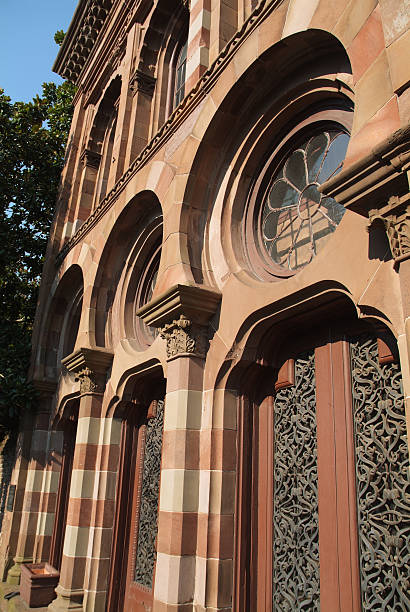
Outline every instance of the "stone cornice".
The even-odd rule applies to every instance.
[[[86,366],[98,374],[105,374],[112,363],[113,357],[112,352],[102,348],[80,348],[64,358],[63,358],[61,362],[69,372],[77,373]]]
[[[89,393],[101,393],[105,390],[106,374],[113,360],[113,354],[105,349],[99,348],[80,348],[60,361],[64,367],[69,371],[76,374],[76,379],[80,384],[80,394]]]
[[[221,294],[212,289],[197,285],[185,285],[177,284],[138,310],[136,314],[148,325],[158,328],[161,336],[167,341],[167,356],[168,360],[180,357],[195,357],[204,358],[209,345],[208,322],[215,312],[221,299]]]
[[[350,210],[367,217],[370,211],[385,206],[391,195],[400,196],[408,192],[409,187],[406,173],[410,168],[410,124],[408,126],[397,131],[371,150],[368,155],[344,169],[337,175],[322,185],[319,191],[333,198]]]
[[[68,252],[93,228],[112,206],[130,181],[135,175],[156,153],[174,133],[206,96],[236,52],[249,36],[259,25],[277,6],[281,4],[283,0],[262,0],[244,23],[241,28],[228,43],[213,63],[205,72],[194,87],[187,95],[152,139],[131,164],[126,171],[103,200],[57,255],[56,260],[57,265],[61,264]]]
[[[195,324],[206,325],[215,312],[221,299],[221,294],[215,290],[198,285],[185,285],[179,284],[172,287],[140,308],[136,313],[147,325],[159,328],[170,324],[182,316],[187,318]]]
[[[77,7],[62,45],[52,69],[61,76],[77,84],[79,76],[86,61],[94,45],[112,6],[114,0],[81,0]]]

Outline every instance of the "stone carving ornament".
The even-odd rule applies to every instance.
[[[410,203],[408,205],[409,195],[402,197],[392,196],[385,207],[380,210],[376,209],[369,211],[369,229],[377,223],[381,223],[384,227],[388,239],[391,252],[396,264],[410,257]]]
[[[167,357],[171,358],[181,354],[189,354],[201,357],[205,357],[207,346],[206,327],[200,325],[194,324],[187,318],[183,315],[180,315],[179,319],[173,321],[160,328],[160,335],[167,341]]]
[[[96,375],[90,368],[86,367],[79,371],[76,378],[80,383],[80,393],[94,393],[103,392],[103,390],[96,380]]]

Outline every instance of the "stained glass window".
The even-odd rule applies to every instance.
[[[260,222],[261,226],[263,248],[275,263],[288,270],[298,270],[310,262],[339,224],[345,211],[344,207],[333,199],[325,196],[319,192],[318,187],[340,171],[346,153],[349,137],[342,129],[333,128],[320,131],[303,141],[300,146],[291,153],[281,165],[275,175],[262,205]]]

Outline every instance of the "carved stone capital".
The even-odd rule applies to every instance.
[[[384,228],[389,242],[391,252],[397,268],[400,262],[410,258],[410,193],[404,196],[392,196],[389,200],[387,205],[379,209],[373,209],[369,211],[369,230],[377,224],[381,224]]]
[[[220,293],[205,287],[197,285],[176,285],[145,305],[137,311],[137,316],[141,317],[146,324],[156,327],[167,343],[167,359],[172,359],[178,356],[195,356],[205,358],[208,346],[208,322],[218,307],[221,297]]]
[[[155,88],[156,79],[150,75],[147,74],[137,69],[134,73],[130,80],[129,86],[134,96],[137,92],[141,92],[147,95],[152,96]]]
[[[168,360],[177,356],[188,355],[204,358],[206,354],[208,346],[207,327],[194,324],[182,314],[178,319],[172,321],[159,329],[161,337],[167,340],[167,354]]]
[[[89,149],[84,149],[80,157],[81,164],[85,167],[91,167],[95,169],[99,168],[101,158],[101,154],[100,154]]]
[[[62,364],[66,367],[67,370],[76,374],[76,381],[80,381],[80,393],[103,393],[105,388],[106,378],[107,371],[111,365],[113,357],[112,353],[104,349],[99,349],[81,348],[76,351],[62,360]]]

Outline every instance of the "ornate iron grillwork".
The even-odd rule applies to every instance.
[[[410,484],[408,476],[408,453],[405,434],[406,430],[400,367],[396,364],[379,365],[377,341],[366,336],[351,341],[352,385],[355,432],[359,536],[362,601],[363,610],[410,611],[409,578],[410,552]]]
[[[314,350],[295,359],[295,383],[293,387],[281,390],[276,395],[274,409],[274,494],[273,505],[274,509],[273,540],[273,610],[279,612],[310,610],[320,610],[319,595],[318,503],[317,479],[316,400]]]
[[[156,417],[148,419],[146,429],[144,461],[142,479],[136,556],[135,573],[135,581],[148,589],[152,589],[154,567],[156,556],[157,521],[158,507],[162,441],[164,413],[164,400],[158,401]]]

